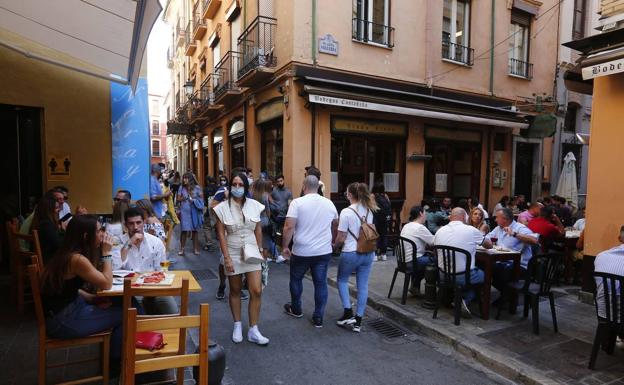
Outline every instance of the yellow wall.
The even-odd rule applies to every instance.
[[[46,154],[68,154],[71,158],[71,178],[67,181],[46,181],[46,168],[43,164],[44,187],[50,188],[60,184],[69,187],[72,210],[79,204],[86,206],[90,213],[106,213],[111,211],[112,177],[110,110],[110,82],[27,58],[12,51],[0,47],[0,103],[43,108],[42,137],[42,157],[45,163]]]
[[[621,201],[622,192],[624,188],[624,174],[620,169],[624,161],[624,135],[622,135],[622,106],[624,102],[624,73],[594,79],[594,86],[591,129],[591,136],[589,150],[586,214],[585,254],[594,256],[600,252],[618,244],[617,238],[619,233],[620,226],[624,224],[624,207]]]

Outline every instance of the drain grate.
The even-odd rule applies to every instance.
[[[206,269],[202,270],[193,270],[191,271],[196,280],[199,281],[215,279],[217,279],[217,277],[213,271],[209,269]]]
[[[368,326],[369,326],[378,333],[387,338],[392,339],[402,337],[404,337],[408,334],[383,318],[377,318],[379,319],[372,320],[367,322]]]

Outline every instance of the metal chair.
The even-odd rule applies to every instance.
[[[442,260],[442,268],[439,270],[440,278],[438,282],[438,294],[433,314],[433,318],[437,317],[438,310],[444,294],[450,290],[454,291],[454,324],[459,326],[460,322],[462,295],[463,291],[475,288],[480,285],[472,284],[470,278],[471,272],[470,268],[472,260],[471,254],[467,251],[463,249],[455,247],[438,245],[433,247],[434,254],[437,255],[438,260]],[[465,258],[465,271],[458,273],[454,273],[456,270],[456,260],[457,254],[462,254]],[[465,274],[464,283],[457,282],[457,277]],[[478,290],[477,291],[478,297],[480,298]]]
[[[412,248],[412,256],[415,256],[417,248],[415,242],[407,238],[399,236],[397,245],[395,246],[394,253],[396,257],[397,265],[394,272],[388,296],[390,299],[396,279],[399,272],[403,273],[405,277],[403,288],[401,304],[405,305],[411,277],[415,270],[414,258],[409,265],[405,260],[406,258],[405,244],[409,244]]]
[[[594,370],[599,348],[605,342],[603,349],[610,355],[613,354],[617,335],[621,333],[624,329],[624,296],[621,295],[621,291],[624,284],[624,276],[599,272],[595,272],[594,277],[597,281],[597,288],[595,294],[595,303],[598,323],[590,357],[589,368]],[[599,291],[602,295],[598,297]]]

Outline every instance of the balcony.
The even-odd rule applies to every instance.
[[[240,53],[229,50],[216,66],[213,76],[213,90],[215,103],[221,103],[225,105],[229,105],[236,101],[241,93],[240,89],[237,85],[237,67],[239,69]]]
[[[223,110],[224,106],[214,102],[214,95],[213,91],[214,75],[210,73],[204,80],[198,90],[193,97],[193,111],[192,115],[194,120],[201,120],[210,121],[213,119]]]
[[[203,8],[202,6],[203,11],[202,18],[205,19],[213,19],[221,5],[222,1],[220,0],[203,0]]]
[[[188,56],[192,56],[195,52],[197,48],[197,45],[195,40],[192,35],[192,24],[190,20],[189,22],[186,29],[185,36],[185,55]]]
[[[238,39],[238,45],[241,52],[240,65],[237,70],[238,72],[238,84],[245,87],[251,87],[266,81],[273,76],[277,62],[277,57],[274,55],[277,20],[274,18],[259,16],[248,26]]]
[[[167,51],[167,67],[170,69],[172,69],[174,65],[174,58],[175,48],[173,47],[169,47]]]
[[[377,45],[388,48],[394,48],[394,28],[386,25],[374,23],[363,19],[353,18],[352,23],[352,40],[370,44]]]
[[[509,60],[509,76],[517,77],[529,80],[533,78],[533,64],[523,61],[511,58]]]
[[[185,43],[185,36],[186,32],[181,26],[177,26],[176,30],[176,34],[175,41],[177,47],[182,47]]]
[[[469,47],[453,43],[447,40],[442,40],[442,59],[450,61],[459,64],[467,66],[472,66],[474,63],[474,49]]]
[[[193,23],[194,27],[193,34],[194,40],[201,40],[205,34],[207,30],[207,25],[205,21],[202,17],[202,13],[200,7],[201,2],[199,1],[194,5],[193,16]]]

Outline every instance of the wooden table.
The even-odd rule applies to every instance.
[[[187,278],[189,282],[189,292],[197,292],[201,291],[201,287],[191,272],[187,270],[170,270],[169,273],[175,274],[174,280],[171,286],[142,285],[141,289],[158,291],[162,291],[164,289],[177,289],[181,288],[183,279]],[[111,290],[98,290],[96,295],[106,297],[119,296],[123,296],[123,284],[121,285],[114,285]],[[136,279],[137,275],[132,278],[133,284]]]
[[[501,261],[507,261],[512,260],[514,264],[513,269],[513,279],[517,281],[520,277],[520,261],[521,253],[512,251],[510,252],[504,252],[493,249],[477,249],[476,256],[476,263],[484,272],[484,280],[481,300],[482,302],[482,319],[487,320],[489,319],[491,295],[491,291],[494,263]]]

